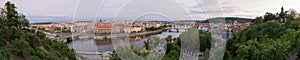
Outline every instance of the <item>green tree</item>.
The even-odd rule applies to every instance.
[[[263,20],[262,17],[257,17],[253,20],[254,22],[253,21],[254,24],[258,24],[262,23]]]
[[[299,16],[297,15],[299,15],[297,11],[293,9],[291,9],[287,11],[287,19],[289,20],[293,20],[291,21],[297,20],[295,18]]]
[[[200,50],[201,52],[211,48],[211,43],[212,39],[211,34],[205,34],[199,33],[200,45],[199,43],[200,47]]]
[[[172,35],[170,35],[166,37],[165,40],[169,43],[173,42],[172,41]]]
[[[115,50],[114,49],[111,60],[122,60],[118,57],[118,53],[117,55]]]
[[[75,51],[71,49],[69,49],[67,44],[46,38],[46,35],[43,33],[42,32],[34,33],[33,30],[25,29],[29,26],[29,22],[28,21],[23,14],[19,14],[16,10],[16,8],[14,4],[10,2],[6,2],[8,3],[5,3],[5,7],[0,10],[0,36],[0,60],[25,60],[29,59],[36,60],[66,60],[64,59],[71,60],[75,60]]]
[[[297,38],[300,38],[299,22],[291,21],[284,24],[280,24],[279,22],[275,21],[269,21],[269,22],[258,24],[252,25],[245,29],[240,31],[237,35],[232,38],[231,37],[228,41],[227,39],[226,48],[227,51],[224,58],[225,59],[248,60],[270,60],[268,59],[274,60],[278,60],[276,59],[283,60],[287,60],[296,50],[296,42]]]
[[[162,60],[178,60],[180,56],[180,48],[181,50],[180,46],[176,45],[174,45],[171,43],[167,43],[167,49],[165,55]]]
[[[149,46],[150,44],[149,40],[145,40],[147,41],[144,41],[144,46],[146,50],[151,50],[151,47]]]
[[[268,13],[265,13],[264,17],[263,15],[264,19],[263,22],[266,22],[272,20],[277,20],[278,19],[275,14],[267,12]]]
[[[18,29],[20,29],[22,27],[28,27],[29,26],[29,22],[28,22],[23,14],[19,14],[16,10],[15,4],[10,3],[12,2],[8,2],[6,3],[5,4],[5,16],[6,14],[5,19],[6,17],[5,21],[7,26],[10,27],[14,27]]]

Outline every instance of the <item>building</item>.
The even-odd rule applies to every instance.
[[[112,25],[113,24],[109,23],[105,22],[107,23],[99,21],[97,23],[96,21],[95,29],[96,30],[94,30],[96,34],[110,34],[112,31],[113,30]]]
[[[41,28],[47,31],[54,32],[59,32],[68,31],[72,31],[72,27],[73,23],[70,23],[65,22],[61,23],[48,23],[46,24],[42,23],[32,24],[31,23],[30,28],[36,28],[41,29]]]
[[[278,21],[281,23],[285,23],[286,21],[286,17],[287,11],[284,11],[284,8],[282,6],[281,11],[279,15],[280,20]]]
[[[124,32],[128,33],[139,32],[143,30],[143,27],[141,26],[128,26],[123,29],[124,31]]]
[[[49,25],[44,25],[38,28],[44,28],[44,30],[50,31],[54,31],[55,30],[55,26]]]

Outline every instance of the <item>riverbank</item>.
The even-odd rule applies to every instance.
[[[114,39],[102,40],[86,39],[82,40],[75,40],[70,43],[69,42],[69,47],[72,48],[77,51],[84,52],[107,52],[107,51],[111,52],[115,49],[114,48],[112,41]],[[152,31],[152,33],[149,32],[149,33],[140,34],[139,36],[129,36],[128,38],[129,42],[133,47],[134,48],[139,49],[143,49],[144,44],[144,40],[145,41],[147,40],[149,36],[153,36],[154,35],[160,38],[161,39],[163,39],[169,36],[170,35],[173,37],[171,38],[175,38],[179,37],[180,34],[186,30],[180,30],[180,32],[171,32],[159,30],[155,30],[157,31]],[[82,55],[83,56],[85,57],[83,58],[92,59],[101,59],[101,55],[100,58],[99,55]],[[95,56],[99,56],[97,57]]]
[[[159,30],[153,31],[149,31],[137,33],[121,34],[109,34],[105,35],[97,36],[94,37],[95,40],[108,40],[112,38],[120,37],[127,36],[131,37],[136,36],[141,36],[150,35],[162,33],[164,30],[165,29],[161,29]]]

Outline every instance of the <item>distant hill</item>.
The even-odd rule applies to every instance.
[[[174,20],[176,21],[172,21],[175,22],[201,22],[206,20]]]
[[[225,19],[226,23],[233,23],[235,21],[242,23],[250,22],[254,19],[245,18],[233,17],[219,17],[215,18],[211,18],[204,21],[200,21],[203,23],[208,23],[210,21],[208,20],[221,19]]]
[[[29,23],[32,24],[51,24],[55,22],[39,22],[37,23]]]

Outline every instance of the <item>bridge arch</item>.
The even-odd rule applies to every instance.
[[[172,30],[173,29],[177,30],[175,32],[179,32],[179,29],[177,28],[165,28],[164,31],[174,32]]]

